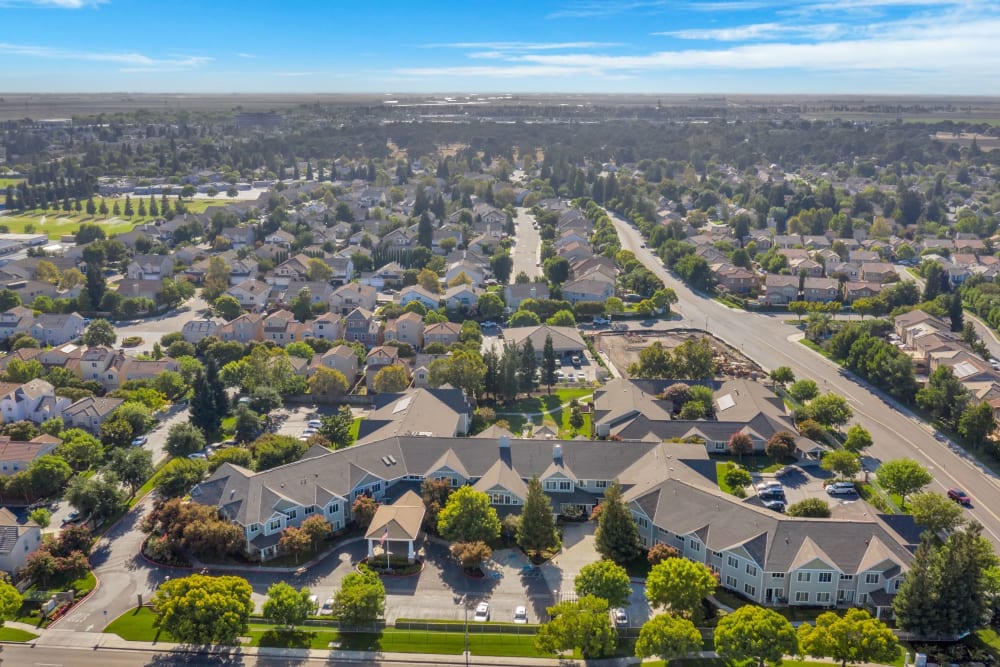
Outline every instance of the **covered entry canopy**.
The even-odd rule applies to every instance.
[[[422,498],[413,491],[408,491],[391,505],[380,505],[376,511],[365,537],[368,542],[368,558],[374,557],[375,545],[380,544],[385,551],[393,552],[392,543],[407,543],[407,558],[414,560],[414,542],[419,538],[425,513],[425,508]]]

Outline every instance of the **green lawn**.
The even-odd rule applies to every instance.
[[[560,423],[559,434],[559,438],[564,439],[571,439],[581,434],[589,438],[591,437],[592,429],[592,417],[590,413],[582,413],[583,421],[583,426],[579,429],[573,429],[570,424],[570,420],[572,413],[572,409],[564,409],[553,413],[553,419]],[[560,414],[558,418],[555,415]]]
[[[464,650],[464,633],[385,629],[378,633],[349,633],[342,635],[334,629],[318,628],[303,628],[291,632],[264,624],[252,624],[248,633],[254,646],[327,649],[331,642],[340,642],[340,647],[346,650],[375,650],[393,652],[426,653],[460,655]],[[519,657],[546,657],[534,649],[534,634],[519,635],[495,633],[470,634],[470,648],[473,654]],[[155,613],[147,607],[124,613],[104,629],[105,633],[116,634],[129,641],[154,641],[173,642],[172,638],[153,627]]]
[[[20,177],[16,178],[6,177],[0,177],[0,189],[6,190],[7,187],[12,185],[16,187],[20,183],[26,179]]]
[[[138,224],[155,220],[150,216],[141,217],[135,214],[131,218],[117,217],[112,214],[105,216],[98,214],[90,215],[85,212],[70,212],[38,209],[11,215],[0,216],[0,224],[8,227],[11,233],[47,233],[51,239],[57,239],[66,234],[74,234],[82,223],[91,223],[100,225],[109,236],[130,231]],[[223,206],[227,201],[199,200],[184,201],[187,210],[192,213],[200,213],[212,206]],[[120,207],[124,207],[124,198],[112,199],[107,200],[108,209],[112,210],[116,201]],[[95,203],[99,208],[101,199],[97,196]],[[135,198],[132,203],[137,207],[139,198]],[[141,198],[148,203],[148,197]]]
[[[26,642],[34,639],[38,637],[38,635],[27,631],[16,628],[0,627],[0,641],[17,642]]]
[[[351,427],[349,431],[349,436],[351,444],[357,441],[362,420],[362,418],[357,418],[353,420]]]

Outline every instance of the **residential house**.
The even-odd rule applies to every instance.
[[[85,319],[77,313],[60,314],[50,313],[42,313],[35,318],[30,330],[31,336],[43,345],[56,346],[69,342],[78,338],[83,334],[85,327]]]
[[[377,304],[377,291],[374,287],[357,283],[349,283],[335,289],[329,298],[330,311],[346,315],[356,308],[361,308],[369,311],[374,310]]]
[[[784,305],[794,301],[798,300],[798,288],[799,280],[797,276],[791,276],[775,274],[768,274],[765,278],[765,294],[763,298],[767,303],[774,305]]]
[[[189,343],[196,344],[204,338],[212,336],[216,336],[219,329],[227,323],[224,319],[217,317],[207,317],[202,319],[190,320],[183,325],[181,332],[183,339]]]
[[[441,300],[441,295],[431,292],[419,285],[414,285],[406,287],[400,291],[399,300],[400,305],[405,306],[414,301],[418,301],[424,305],[428,310],[436,310]]]
[[[374,317],[372,312],[363,308],[354,308],[344,319],[344,340],[359,342],[363,344],[367,350],[380,344],[382,336],[381,325]]]
[[[139,298],[146,299],[156,302],[158,293],[163,289],[162,281],[158,279],[140,280],[126,278],[119,281],[117,285],[117,293],[123,298]]]
[[[255,234],[254,227],[250,226],[241,226],[239,227],[226,227],[222,229],[220,235],[228,241],[233,249],[237,249],[245,247],[252,247],[256,239]]]
[[[103,397],[85,397],[73,403],[63,411],[63,418],[66,428],[80,428],[95,434],[99,433],[101,425],[114,410],[124,403],[124,399]]]
[[[485,282],[486,270],[480,266],[467,259],[461,261],[451,263],[447,268],[445,274],[445,282],[450,284],[454,279],[463,274],[470,280],[473,286],[480,286]]]
[[[387,322],[384,331],[384,338],[385,342],[395,341],[411,345],[414,350],[419,350],[423,345],[424,322],[422,317],[417,313],[409,312]]]
[[[324,353],[314,355],[310,363],[310,374],[320,367],[324,367],[340,371],[352,386],[358,374],[358,358],[354,349],[347,345],[338,345]]]
[[[457,323],[445,322],[439,322],[425,327],[423,334],[425,346],[434,343],[441,343],[447,347],[459,341],[461,329],[461,325]]]
[[[519,283],[506,285],[504,289],[505,301],[508,308],[512,311],[518,310],[522,301],[526,299],[544,300],[549,298],[549,292],[547,283],[541,282],[531,282],[529,283]]]
[[[44,434],[26,442],[12,441],[11,436],[0,436],[0,475],[6,477],[17,473],[26,470],[31,463],[39,457],[53,453],[57,445],[61,443],[60,439]]]
[[[863,281],[882,283],[892,276],[897,276],[896,271],[894,266],[890,264],[881,262],[872,262],[868,263],[863,263],[860,268],[860,276]]]
[[[556,356],[568,360],[573,356],[583,355],[587,346],[576,328],[544,325],[507,328],[504,333],[506,342],[522,348],[529,339],[535,351],[536,357],[540,362],[547,337],[551,337]]]
[[[731,293],[740,294],[746,294],[752,291],[756,284],[756,278],[754,273],[744,268],[734,266],[730,264],[724,264],[715,268],[713,272],[717,283]]]
[[[287,285],[289,281],[308,281],[309,263],[310,258],[304,254],[300,253],[276,266],[272,276],[268,276],[268,282],[271,284],[283,284]]]
[[[331,312],[327,312],[322,314],[310,322],[310,330],[307,335],[313,338],[325,340],[338,340],[343,338],[343,320],[340,315]]]
[[[10,423],[25,420],[40,424],[48,420],[61,415],[63,410],[73,402],[69,399],[61,396],[56,396],[53,385],[42,379],[37,378],[19,385],[15,383],[0,383],[0,413],[5,423]]]
[[[479,296],[481,291],[468,284],[460,284],[446,289],[443,298],[446,309],[453,311],[471,312],[477,305]]]
[[[615,288],[614,281],[601,280],[592,278],[585,278],[568,281],[562,285],[562,298],[574,304],[582,301],[597,302],[603,302],[615,295]]]
[[[308,324],[297,321],[292,313],[286,310],[279,310],[265,317],[263,329],[263,340],[276,343],[280,346],[284,346],[289,343],[303,340],[309,334],[310,328]]]
[[[173,258],[168,255],[138,255],[129,262],[126,269],[126,277],[133,280],[156,280],[160,281],[173,275]]]
[[[4,507],[0,509],[0,569],[13,579],[21,568],[25,565],[27,557],[33,553],[41,546],[42,537],[40,525],[29,519],[22,523],[10,510]]]
[[[804,282],[803,291],[803,300],[811,302],[828,302],[840,300],[840,284],[838,280],[833,278],[822,278],[806,277]]]
[[[882,289],[882,284],[876,282],[854,281],[846,281],[843,286],[843,295],[845,303],[851,303],[860,298],[872,298],[878,296]]]
[[[367,354],[365,371],[366,379],[366,385],[371,392],[374,388],[374,381],[375,377],[379,371],[388,366],[396,364],[405,367],[400,360],[397,348],[392,346],[384,346],[380,345],[372,348]]]
[[[266,307],[271,288],[267,283],[256,280],[246,280],[230,288],[224,293],[235,298],[245,310],[256,312],[262,310]]]
[[[295,242],[295,236],[287,231],[282,230],[278,230],[264,237],[264,242],[267,243],[283,247],[287,249],[291,247]]]
[[[250,342],[263,340],[263,325],[264,319],[263,315],[256,313],[244,313],[233,320],[219,327],[215,335],[222,341],[235,341],[245,344]]]
[[[0,314],[0,339],[4,339],[9,338],[18,333],[29,333],[34,320],[34,311],[30,308],[23,306],[16,306]]]

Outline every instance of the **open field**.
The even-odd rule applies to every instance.
[[[10,185],[16,186],[25,179],[21,178],[0,177],[0,190],[4,190]]]
[[[11,233],[46,233],[50,239],[57,239],[66,234],[74,234],[82,223],[93,223],[102,226],[109,236],[130,231],[138,224],[154,221],[155,217],[134,215],[130,218],[112,215],[104,216],[97,214],[92,216],[84,212],[80,213],[48,210],[44,212],[37,210],[14,214],[0,215],[0,225],[5,225]],[[212,206],[221,206],[227,203],[226,199],[212,200],[184,200],[188,211],[194,213],[202,212]],[[113,210],[114,204],[118,203],[121,208],[124,204],[124,198],[106,198],[108,209]],[[95,198],[95,205],[100,207],[102,198]],[[134,199],[133,206],[138,207],[138,199]],[[143,198],[147,203],[149,198]]]

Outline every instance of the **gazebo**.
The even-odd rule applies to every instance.
[[[402,552],[402,542],[406,543],[407,560],[412,563],[415,559],[414,543],[420,538],[425,509],[422,498],[411,490],[404,494],[391,505],[380,505],[376,511],[365,537],[368,542],[368,556],[370,560],[376,557],[375,548],[379,546],[383,557],[393,553]],[[393,542],[397,545],[394,549]]]

